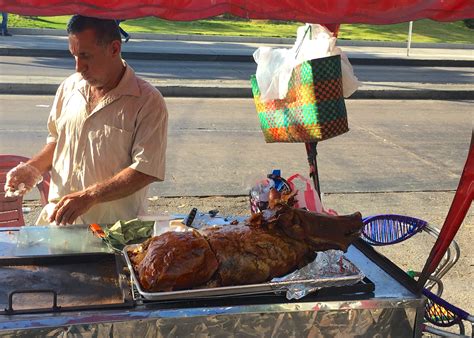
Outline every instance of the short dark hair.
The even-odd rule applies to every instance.
[[[79,15],[75,15],[70,18],[67,26],[67,30],[68,34],[79,33],[87,29],[92,29],[95,31],[97,39],[97,43],[101,45],[105,45],[115,40],[121,41],[121,38],[117,22],[115,20],[105,19],[90,17]]]

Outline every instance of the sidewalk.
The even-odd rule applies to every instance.
[[[148,34],[133,34],[132,39],[123,46],[123,57],[128,60],[138,59],[145,60],[163,60],[189,62],[197,61],[204,62],[233,62],[254,63],[252,55],[258,47],[265,46],[288,48],[292,46],[292,41],[288,39],[268,39],[208,36],[168,36]],[[406,50],[401,44],[372,42],[339,41],[342,48],[354,65],[420,67],[474,67],[474,45],[447,45],[425,44],[411,48],[410,57],[406,56]],[[465,100],[474,99],[473,85],[452,83],[426,84],[421,78],[419,82],[367,82],[350,98],[357,99],[442,99]],[[12,30],[14,37],[0,37],[0,56],[51,57],[70,58],[66,33],[56,30]],[[145,78],[156,86],[165,96],[193,97],[252,97],[249,82],[231,78],[215,80],[204,79],[200,80],[187,80],[173,78],[161,79],[152,78]],[[53,95],[63,78],[38,76],[16,76],[0,75],[0,94]],[[46,33],[56,35],[19,35],[19,33],[31,34]]]
[[[257,48],[264,46],[287,48],[293,46],[293,41],[289,39],[266,39],[235,37],[209,36],[186,36],[187,40],[182,40],[183,36],[177,36],[181,39],[173,39],[162,35],[144,34],[134,34],[129,42],[123,45],[123,58],[132,59],[159,60],[208,61],[254,62],[252,55]],[[406,44],[362,41],[349,41],[339,40],[338,44],[348,56],[352,64],[383,65],[429,66],[450,67],[474,67],[474,45],[420,44],[413,44],[410,50],[410,56],[407,56]],[[11,38],[0,38],[0,56],[42,56],[69,57],[67,35],[15,35]],[[44,31],[35,30],[40,34]],[[50,32],[55,30],[46,30]]]

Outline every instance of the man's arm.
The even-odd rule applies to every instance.
[[[35,168],[39,170],[39,172],[43,173],[50,170],[52,166],[52,162],[54,153],[56,146],[56,142],[51,142],[53,143],[47,143],[42,150],[28,161],[27,160],[27,164],[34,166]]]
[[[154,177],[130,168],[126,168],[111,178],[93,185],[82,191],[66,195],[59,200],[49,220],[58,224],[72,224],[78,217],[86,212],[93,206],[97,204],[122,198],[127,196],[143,188],[158,179]]]

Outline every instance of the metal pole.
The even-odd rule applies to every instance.
[[[413,21],[410,21],[409,24],[408,40],[407,45],[407,56],[409,56],[411,44],[412,36]]]
[[[305,143],[306,150],[307,154],[307,158],[310,169],[310,173],[309,174],[312,179],[313,179],[313,183],[316,190],[320,199],[321,199],[321,196],[319,178],[317,164],[317,152],[316,148],[317,146],[317,142],[312,142],[310,143]]]

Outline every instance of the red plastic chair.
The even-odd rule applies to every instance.
[[[21,162],[27,162],[30,158],[14,155],[0,155],[0,227],[8,227],[21,226],[25,225],[24,221],[22,208],[23,200],[23,196],[5,198],[4,186],[6,181],[6,175],[10,169],[16,166]],[[47,204],[48,198],[50,176],[48,172],[43,175],[43,181],[38,184],[37,187],[40,193],[41,202],[43,206]]]

